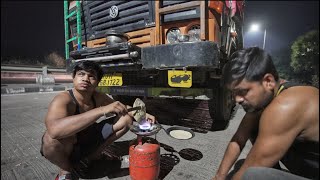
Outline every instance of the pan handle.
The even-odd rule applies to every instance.
[[[169,131],[168,133],[167,129],[164,128],[161,124],[156,121],[155,125],[156,123],[160,128],[164,130],[167,135],[169,135]]]

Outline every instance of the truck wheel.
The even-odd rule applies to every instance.
[[[212,120],[213,118],[212,130],[223,130],[227,128],[231,117],[232,111],[235,105],[235,101],[233,100],[232,95],[230,91],[223,87],[219,87],[221,88],[215,88],[214,91],[214,98],[210,100],[209,101],[209,110]]]

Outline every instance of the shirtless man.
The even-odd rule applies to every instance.
[[[130,108],[118,101],[115,101],[105,94],[95,90],[103,75],[102,70],[98,64],[88,61],[79,62],[74,68],[73,73],[73,83],[74,87],[70,90],[59,93],[52,101],[49,106],[45,120],[46,130],[43,136],[42,141],[41,153],[52,163],[59,167],[60,171],[55,180],[72,179],[78,179],[73,173],[74,164],[81,162],[84,158],[86,163],[101,157],[101,152],[105,146],[110,144],[123,135],[128,131],[128,125],[132,124],[133,118],[133,112],[128,112],[126,108]],[[118,114],[115,118],[102,121],[99,123],[95,122],[101,117],[109,113]],[[146,117],[151,123],[155,123],[155,117],[147,113]]]
[[[288,169],[293,174],[309,178],[318,178],[319,160],[319,89],[311,86],[295,85],[289,82],[283,82],[279,79],[278,74],[270,56],[264,51],[256,47],[238,51],[233,54],[230,61],[225,66],[223,72],[224,82],[227,87],[232,91],[237,103],[241,105],[246,112],[236,132],[229,143],[219,168],[214,178],[215,180],[226,179],[228,173],[232,166],[238,158],[248,139],[252,140],[253,145],[247,157],[241,167],[232,178],[237,180],[241,178],[246,170],[250,167],[274,167],[280,160]],[[251,179],[258,179],[256,176]]]

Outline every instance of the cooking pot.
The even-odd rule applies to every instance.
[[[106,45],[112,45],[110,44],[120,43],[127,42],[130,38],[127,34],[115,31],[116,30],[109,30],[105,32],[106,40]]]

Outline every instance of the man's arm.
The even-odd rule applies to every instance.
[[[221,180],[225,179],[228,173],[232,166],[239,156],[247,141],[250,137],[252,133],[253,130],[258,127],[258,121],[260,114],[261,113],[246,113],[246,114],[240,124],[236,132],[229,143],[221,163],[217,172],[214,178],[214,179],[218,180],[221,179]]]
[[[283,156],[287,151],[291,145],[302,129],[302,124],[298,121],[297,112],[295,108],[293,103],[287,102],[283,105],[279,105],[279,102],[272,102],[271,106],[268,107],[263,113],[260,120],[259,129],[259,133],[255,143],[249,153],[244,163],[240,169],[235,175],[232,179],[240,179],[245,171],[249,167],[257,166],[268,167],[273,167]]]
[[[126,114],[126,106],[117,101],[110,104],[107,104],[111,102],[106,95],[103,99],[99,99],[99,101],[103,101],[106,103],[102,104],[96,103],[100,107],[92,109],[86,112],[76,115],[72,115],[74,111],[70,110],[70,101],[72,101],[67,93],[61,93],[55,97],[49,106],[47,115],[45,121],[46,126],[49,134],[53,139],[59,139],[67,137],[74,135],[87,127],[92,124],[105,113],[109,113],[110,112],[122,115]]]

